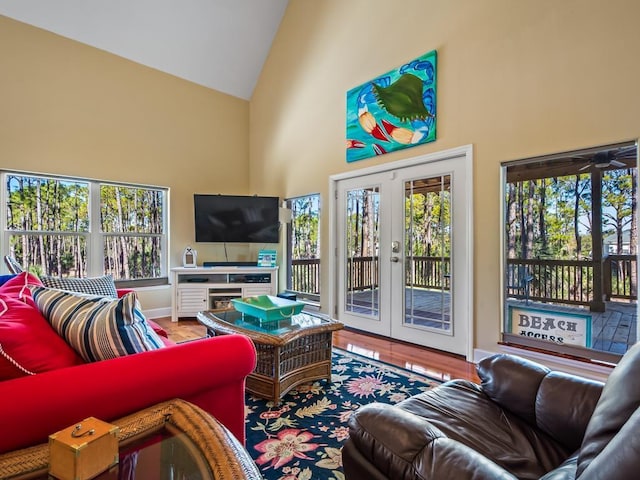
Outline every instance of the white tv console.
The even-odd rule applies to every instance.
[[[259,295],[277,295],[277,276],[278,267],[234,266],[220,266],[218,267],[197,267],[193,268],[181,267],[172,268],[172,321],[177,322],[180,317],[195,317],[199,311],[219,309],[221,305],[233,298],[238,298]]]

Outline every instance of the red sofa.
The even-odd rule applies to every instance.
[[[46,442],[48,435],[91,416],[110,421],[163,401],[180,398],[193,403],[210,413],[223,424],[244,444],[245,439],[244,408],[245,378],[255,368],[256,350],[250,339],[241,335],[229,335],[175,344],[163,338],[168,347],[92,363],[81,363],[0,381],[0,453]],[[31,326],[39,323],[31,320],[19,323],[21,334],[27,344],[35,336],[29,333]],[[12,299],[1,295],[4,304],[15,304]],[[5,350],[9,344],[5,337]]]

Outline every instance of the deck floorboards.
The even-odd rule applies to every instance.
[[[605,312],[591,312],[587,309],[579,307],[562,306],[562,311],[571,313],[590,314],[592,319],[592,349],[621,354],[627,351],[630,346],[637,342],[637,307],[636,302],[622,301],[607,301],[605,305]],[[424,289],[413,289],[407,288],[405,292],[406,306],[405,312],[409,315],[413,313],[415,323],[437,328],[443,325],[438,319],[442,319],[442,312],[450,312],[450,293]],[[367,291],[355,292],[349,297],[352,311],[365,314],[377,314],[378,308],[378,297],[376,289]],[[526,302],[517,300],[508,300],[511,305],[524,306]],[[549,307],[547,304],[529,301],[527,305],[533,308],[537,305]],[[444,313],[444,324],[449,322],[449,315]]]

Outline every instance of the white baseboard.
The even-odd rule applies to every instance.
[[[495,351],[490,351],[479,349],[474,349],[474,363],[478,363],[482,359],[497,353],[508,353],[535,361],[551,369],[580,376],[591,379],[604,382],[608,377],[613,368],[603,365],[587,363],[565,358],[508,346],[497,345]]]
[[[152,319],[167,317],[171,317],[171,308],[169,307],[164,307],[166,308],[161,308],[144,310],[143,313],[147,319]]]

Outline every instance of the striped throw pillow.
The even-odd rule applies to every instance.
[[[105,275],[100,277],[84,278],[64,278],[49,276],[41,276],[40,279],[43,285],[46,287],[62,290],[99,296],[106,296],[114,298],[118,296],[112,275]]]
[[[34,301],[39,310],[59,335],[87,362],[99,361],[156,349],[164,347],[164,343],[148,324],[141,310],[135,293],[129,293],[118,299],[81,294],[38,286],[30,287]]]

